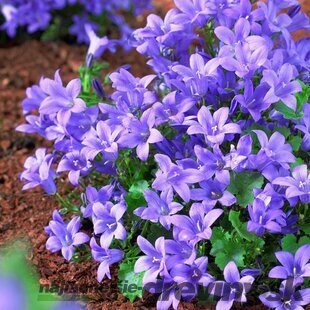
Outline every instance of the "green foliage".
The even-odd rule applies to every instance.
[[[255,234],[248,232],[246,227],[246,223],[242,223],[240,220],[240,211],[233,211],[232,209],[229,213],[229,220],[234,228],[241,238],[242,238],[248,241],[254,241],[254,239],[258,238]]]
[[[295,162],[290,164],[290,167],[293,168],[300,165],[304,164],[304,162],[302,158],[297,157]]]
[[[299,150],[302,142],[302,138],[299,136],[294,136],[290,137],[288,141],[291,145],[294,152],[300,151]]]
[[[310,86],[306,84],[299,80],[298,82],[299,82],[302,88],[302,91],[296,94],[295,95],[295,96],[297,100],[297,109],[298,111],[302,110],[304,104],[308,102],[309,101],[310,93]]]
[[[135,262],[131,262],[126,260],[120,264],[120,266],[118,274],[118,287],[121,293],[126,297],[132,302],[137,298],[141,298],[143,294],[142,283],[144,273],[136,273],[134,272],[134,268]]]
[[[146,238],[150,243],[154,244],[156,240],[160,237],[165,237],[165,239],[173,239],[173,236],[171,231],[167,230],[161,226],[161,224],[154,223],[150,223],[149,229],[148,229],[146,234]]]
[[[242,244],[242,238],[238,236],[233,237],[229,232],[225,231],[220,227],[213,228],[212,236],[210,240],[212,245],[212,248],[210,252],[211,255],[215,256],[215,262],[218,267],[223,270],[227,263],[232,260],[240,267],[244,267],[244,256],[247,254]]]
[[[264,182],[264,177],[260,173],[254,172],[242,172],[240,173],[231,173],[231,182],[228,188],[228,192],[229,191],[236,196],[237,200],[237,204],[244,207],[253,202],[254,198],[253,189],[256,188],[261,188]]]
[[[261,254],[262,251],[265,243],[263,239],[259,237],[255,234],[247,231],[247,223],[245,223],[240,221],[240,211],[235,211],[231,210],[229,214],[229,220],[231,223],[234,229],[239,236],[240,237],[244,239],[242,242],[245,250],[247,254],[245,260],[250,263],[255,259],[255,256]]]
[[[82,91],[80,95],[80,99],[81,97],[86,103],[88,107],[98,104],[101,98],[98,98],[96,92],[92,90],[91,83],[93,79],[100,76],[102,71],[102,70],[106,69],[109,65],[108,63],[94,63],[90,68],[88,67],[80,66],[79,69],[79,73],[82,85]]]
[[[310,95],[310,86],[305,84],[301,81],[299,81],[300,84],[302,88],[302,91],[296,94],[295,95],[297,102],[296,111],[290,108],[281,101],[275,104],[275,109],[282,114],[284,118],[291,120],[295,120],[300,119],[304,115],[302,111],[303,107],[304,104],[307,103]]]
[[[150,186],[146,180],[140,180],[134,183],[133,183],[129,190],[129,191],[125,198],[128,207],[128,211],[132,212],[137,208],[146,204],[143,193],[145,189],[146,189]]]
[[[310,223],[302,225],[301,224],[300,228],[305,234],[310,235]]]
[[[275,104],[275,109],[282,114],[285,119],[292,120],[296,120],[301,118],[302,116],[303,118],[303,113],[301,112],[296,112],[292,109],[290,108],[281,101]]]
[[[58,193],[57,192],[55,196],[62,208],[59,210],[61,214],[65,215],[66,214],[71,213],[75,213],[79,215],[81,215],[81,213],[80,208],[73,203],[69,197],[68,195],[68,198],[64,198]]]
[[[71,260],[75,263],[79,263],[90,260],[92,257],[90,249],[88,245],[84,244],[83,244],[78,247],[75,247],[75,251],[73,256]]]
[[[290,253],[295,253],[299,247],[306,244],[310,244],[310,238],[309,236],[305,236],[301,237],[297,242],[297,238],[295,235],[291,234],[287,235],[282,239],[282,250],[292,252]]]
[[[247,224],[240,221],[240,211],[235,211],[231,210],[229,214],[228,218],[233,228],[226,232],[222,227],[214,227],[211,239],[212,248],[210,252],[211,255],[215,256],[215,263],[222,271],[227,263],[232,260],[240,267],[249,266],[255,261],[257,255],[261,254],[265,243],[263,239],[247,231],[246,226]]]
[[[291,134],[291,132],[289,128],[285,127],[276,127],[275,130],[276,131],[280,132],[285,138],[288,138]]]

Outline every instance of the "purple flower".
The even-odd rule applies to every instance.
[[[118,155],[118,145],[116,141],[123,127],[117,127],[113,130],[107,123],[103,121],[99,121],[96,126],[96,130],[91,131],[83,141],[82,143],[87,147],[88,153],[89,158],[95,158],[97,154],[102,153],[104,156],[105,160],[115,160]]]
[[[310,304],[310,288],[303,289],[296,291],[292,280],[282,281],[280,288],[279,293],[271,292],[267,292],[259,296],[259,298],[264,305],[270,308],[278,310],[302,310],[305,308],[301,307]]]
[[[222,298],[218,302],[216,306],[216,310],[229,310],[232,306],[235,301],[242,302],[246,302],[246,293],[250,290],[251,286],[255,279],[251,276],[245,276],[241,278],[237,267],[234,261],[230,261],[225,267],[223,272],[225,281],[217,281],[211,284],[208,289],[212,295],[220,296]]]
[[[140,79],[140,78],[135,77],[128,71],[123,68],[120,68],[119,71],[116,71],[110,74],[109,77],[112,82],[112,87],[118,90],[117,91],[113,96],[113,99],[116,99],[116,96],[122,95],[118,92],[129,92],[133,90],[134,89],[136,89],[145,93],[145,97],[154,96],[154,94],[146,89],[156,76],[154,75],[147,75]]]
[[[61,215],[58,210],[54,210],[52,216],[52,220],[58,222],[62,225],[67,225],[63,220],[61,216]],[[49,235],[53,235],[53,233],[50,227],[51,226],[48,226],[44,227],[45,232]]]
[[[229,174],[221,174],[216,178],[205,181],[199,183],[200,188],[196,188],[191,190],[191,199],[193,200],[204,201],[204,203],[212,207],[214,207],[218,201],[222,206],[230,206],[236,203],[236,198],[228,191],[226,189],[230,182]]]
[[[267,208],[263,200],[256,198],[254,201],[252,206],[248,205],[248,210],[250,217],[250,221],[248,221],[247,230],[255,233],[260,236],[264,234],[266,230],[272,233],[281,233],[281,226],[284,226],[286,224],[285,219],[285,215],[283,211],[278,209],[273,209]],[[282,225],[278,224],[279,221]]]
[[[192,25],[199,26],[201,27],[205,25],[208,15],[210,11],[207,6],[205,0],[192,1],[188,0],[175,0],[175,3],[178,9],[185,13],[188,18],[189,18]]]
[[[96,203],[93,207],[93,212],[95,216],[94,225],[94,230],[95,234],[102,234],[100,238],[100,243],[104,248],[108,248],[114,238],[121,240],[126,240],[126,231],[124,227],[122,222],[122,218],[127,209],[124,199],[119,203],[114,205],[110,208],[104,208],[101,203]]]
[[[48,194],[54,194],[56,191],[56,186],[54,182],[55,174],[52,168],[52,165],[55,160],[54,154],[46,154],[46,148],[38,148],[34,155],[28,158],[27,159],[24,164],[25,171],[20,174],[20,180],[26,180],[27,182],[23,187],[23,191],[34,187],[40,185],[44,190]]]
[[[204,106],[200,108],[200,109],[197,115],[198,122],[193,122],[193,124],[188,128],[187,132],[189,135],[198,134],[204,134],[207,143],[212,146],[215,144],[221,144],[224,140],[226,134],[230,134],[241,133],[241,130],[238,124],[232,123],[226,123],[228,118],[229,110],[228,108],[221,108],[214,112],[213,117],[210,112],[210,110]]]
[[[247,79],[245,83],[244,93],[236,96],[235,100],[240,103],[243,109],[244,110],[250,113],[253,118],[256,122],[261,118],[261,113],[265,110],[269,108],[270,104],[266,102],[264,98],[269,88],[267,84],[268,83],[262,83],[254,90],[253,84],[252,81]]]
[[[144,196],[147,202],[148,206],[144,207],[137,208],[133,213],[145,220],[149,220],[153,222],[160,222],[162,226],[169,230],[171,223],[171,216],[181,210],[183,207],[182,205],[176,202],[173,202],[173,192],[171,188],[161,193],[160,198],[154,191],[148,190],[144,190]]]
[[[80,228],[81,223],[80,222],[80,217],[76,216],[67,224],[59,222],[54,220],[50,221],[49,225],[49,229],[52,234],[51,234],[46,243],[46,248],[52,252],[55,252],[61,250],[64,257],[67,261],[70,261],[74,253],[74,247],[78,246],[85,243],[89,241],[89,237],[83,232],[78,232]]]
[[[226,162],[225,158],[218,145],[215,145],[212,152],[207,149],[202,147],[198,145],[195,145],[194,150],[195,153],[197,157],[197,161],[199,165],[199,170],[204,176],[204,180],[210,179],[215,173],[216,177],[217,177],[222,174],[226,174],[230,175],[228,171],[224,170],[225,165],[226,167]]]
[[[78,186],[80,175],[86,175],[89,171],[92,165],[91,164],[87,157],[87,151],[88,150],[84,149],[81,151],[75,150],[64,155],[58,165],[57,172],[69,171],[68,177],[72,185],[77,186]]]
[[[170,269],[177,264],[187,264],[191,265],[194,261],[196,259],[197,253],[195,247],[191,244],[185,241],[182,241],[178,240],[177,235],[176,233],[175,238],[176,240],[167,240],[165,241],[166,253],[171,255],[167,258],[166,263],[166,265],[168,269]]]
[[[208,85],[212,75],[217,68],[218,67],[218,63],[217,59],[210,60],[206,65],[203,57],[199,54],[194,54],[190,56],[190,69],[186,66],[180,65],[176,65],[172,67],[172,70],[182,77],[182,79],[187,87],[189,88],[192,95],[195,96],[205,96],[208,91]]]
[[[45,79],[44,82],[48,85],[44,86],[48,88],[49,96],[43,100],[39,109],[39,113],[48,114],[56,113],[60,111],[65,112],[73,112],[78,113],[84,111],[86,108],[85,102],[80,98],[78,98],[81,91],[81,83],[80,79],[75,79],[70,81],[66,87],[63,86],[61,79],[59,75],[59,70],[55,74],[55,80]]]
[[[212,233],[211,226],[220,216],[224,211],[220,209],[209,209],[206,213],[203,204],[194,203],[191,207],[189,213],[189,217],[185,215],[174,215],[172,218],[172,222],[174,226],[178,228],[178,232],[177,236],[178,240],[182,241],[186,241],[193,245],[202,240],[207,240],[211,238]]]
[[[310,175],[307,170],[307,165],[301,165],[295,167],[292,172],[292,178],[291,176],[281,177],[276,178],[272,183],[278,185],[284,186],[287,187],[285,194],[286,198],[291,199],[289,198],[299,197],[302,202],[307,204],[310,200]]]
[[[87,53],[87,55],[91,55],[96,59],[100,57],[107,49],[111,50],[112,52],[115,51],[115,40],[109,40],[107,36],[100,38],[95,33],[91,24],[85,24],[85,30],[90,42],[89,47]]]
[[[292,153],[292,148],[290,144],[286,144],[284,136],[278,132],[274,132],[271,136],[269,140],[265,132],[261,130],[253,130],[256,134],[258,138],[261,148],[256,157],[256,161],[261,162],[261,170],[262,170],[271,163],[280,164],[283,168],[288,169],[289,167],[288,163],[292,163],[296,160],[294,155]]]
[[[275,255],[282,266],[277,266],[271,269],[268,276],[270,278],[288,279],[290,277],[294,278],[294,285],[299,284],[304,282],[303,277],[310,277],[310,263],[308,263],[310,258],[310,244],[305,244],[307,245],[302,246],[296,251],[295,256],[289,252],[285,251],[276,252]]]
[[[91,250],[93,259],[100,263],[97,273],[97,278],[98,282],[101,282],[106,275],[111,280],[111,276],[109,266],[113,264],[122,260],[124,255],[123,251],[118,249],[110,249],[104,248],[104,246],[103,245],[99,246],[96,241],[95,238],[91,238],[90,243]]]
[[[298,81],[290,81],[296,77],[296,68],[290,64],[286,63],[280,69],[278,74],[272,70],[264,70],[262,82],[266,82],[271,87],[266,95],[265,100],[268,103],[273,103],[277,102],[281,100],[289,107],[295,111],[296,107],[296,99],[293,94],[302,91],[301,87]]]
[[[82,207],[81,210],[83,214],[84,217],[89,217],[93,215],[93,205],[97,202],[99,202],[103,204],[107,202],[112,196],[114,190],[114,186],[112,185],[107,185],[103,187],[98,191],[94,187],[90,186],[89,185],[86,189],[86,193],[83,199],[85,201],[86,207]]]
[[[155,248],[151,243],[141,236],[138,236],[137,243],[142,252],[146,254],[138,259],[135,264],[134,269],[134,273],[139,273],[145,271],[143,279],[143,285],[156,282],[157,275],[163,275],[167,273],[165,261],[166,261],[165,239],[162,237],[158,238],[155,243]]]
[[[180,285],[186,283],[187,285],[190,284],[194,287],[195,291],[193,293],[190,289],[188,293],[184,292],[181,296],[188,301],[192,300],[197,294],[198,285],[203,285],[204,287],[208,287],[208,285],[214,281],[214,278],[208,273],[206,271],[208,264],[208,257],[200,257],[195,260],[193,264],[189,265],[183,264],[178,264],[174,266],[170,272],[170,274],[174,281]]]
[[[254,194],[254,197],[264,201],[265,205],[272,209],[280,209],[282,208],[284,204],[284,200],[282,195],[276,191],[275,191],[274,187],[271,183],[267,183],[264,189],[258,189],[254,188],[253,190]]]
[[[248,160],[248,158],[252,151],[252,139],[250,134],[249,134],[242,136],[239,140],[236,149],[233,144],[231,147],[230,152],[226,157],[227,166],[229,167],[233,170],[239,172],[247,168]]]
[[[47,96],[47,95],[42,88],[42,85],[44,78],[41,78],[40,81],[39,85],[35,85],[27,88],[26,92],[27,98],[24,99],[22,103],[23,111],[25,113],[29,112],[33,110],[38,110],[42,102]]]
[[[238,19],[234,26],[234,32],[233,32],[228,28],[224,26],[219,26],[214,29],[214,31],[219,40],[226,44],[232,48],[238,43],[243,42],[245,42],[250,33],[251,30],[249,21],[245,18],[242,18]],[[265,40],[262,38],[258,37],[255,39],[260,40]]]
[[[165,155],[160,154],[156,154],[155,159],[159,166],[160,170],[156,172],[156,178],[151,186],[155,189],[163,191],[173,188],[186,203],[190,200],[190,193],[189,184],[193,184],[202,180],[204,175],[197,173],[197,169],[187,169],[183,170],[177,165],[172,163],[169,157]]]
[[[6,30],[8,34],[10,37],[14,37],[16,34],[16,29],[18,26],[17,18],[18,14],[18,12],[17,8],[10,4],[2,4],[1,9],[1,13],[2,13],[4,17],[6,22],[2,25],[1,26],[1,30]]]
[[[141,160],[146,161],[149,155],[149,144],[157,143],[163,140],[164,138],[158,130],[153,127],[155,123],[155,116],[154,111],[150,109],[145,111],[139,120],[133,120],[130,124],[128,129],[128,133],[123,133],[119,140],[117,142],[120,146],[125,147],[134,148],[132,147],[137,147],[136,151],[138,156]]]
[[[256,22],[264,19],[264,14],[262,9],[258,9],[252,10],[252,3],[248,0],[240,0],[240,2],[236,5],[232,7],[225,9],[225,16],[238,20],[242,17],[247,20],[250,24],[252,32],[259,34],[261,31],[261,25]]]
[[[166,95],[162,100],[162,102],[157,102],[151,107],[154,109],[157,116],[157,123],[164,123],[170,120],[172,124],[176,124],[180,125],[183,123],[185,115],[184,114],[192,108],[196,104],[196,100],[190,96],[185,98],[179,93],[175,91]]]
[[[268,52],[268,46],[265,39],[260,37],[254,36],[248,37],[248,42],[243,43],[239,42],[235,45],[234,53],[232,53],[231,49],[226,47],[222,47],[220,53],[220,58],[219,62],[221,66],[225,69],[229,71],[235,71],[236,75],[242,78],[246,77],[252,77],[255,71],[259,68],[264,65],[267,60]],[[235,54],[235,58],[231,55]],[[250,37],[252,39],[249,41]]]

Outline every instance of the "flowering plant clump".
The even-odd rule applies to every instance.
[[[309,21],[296,0],[273,0],[253,4],[248,0],[232,1],[220,0],[175,0],[176,8],[169,11],[163,21],[159,16],[150,15],[144,28],[134,31],[131,42],[147,58],[153,74],[137,78],[123,67],[107,76],[103,83],[99,80],[100,65],[93,60],[101,55],[97,36],[91,43],[86,66],[80,68],[80,78],[64,85],[57,70],[54,79],[42,78],[39,84],[28,89],[23,105],[27,123],[18,127],[19,131],[38,134],[55,143],[52,150],[40,149],[26,161],[21,179],[25,181],[24,190],[41,184],[47,194],[56,194],[62,206],[61,211],[55,211],[52,220],[46,230],[49,236],[46,247],[53,252],[61,250],[65,258],[74,262],[92,258],[99,263],[98,282],[106,277],[111,278],[110,265],[119,263],[119,283],[121,292],[132,301],[142,294],[141,286],[147,291],[158,294],[157,309],[177,308],[180,300],[217,303],[217,310],[230,309],[235,302],[261,302],[268,307],[279,309],[301,309],[310,302],[309,276],[310,272],[309,204],[310,200],[310,178],[307,166],[309,160],[310,138],[309,71],[310,39],[293,40],[292,33],[300,29],[309,29]],[[78,189],[68,196],[59,196],[56,184],[63,172],[68,173],[68,181]],[[70,222],[62,220],[62,214],[73,215]],[[114,91],[108,94],[105,86],[110,82]],[[135,285],[136,289],[127,289],[122,283]]]
[[[44,31],[42,38],[47,39],[61,37],[69,34],[76,37],[77,42],[82,43],[82,42],[89,43],[88,31],[90,27],[103,34],[114,32],[116,28],[120,33],[120,39],[110,41],[106,38],[107,44],[109,43],[112,48],[116,43],[126,48],[130,48],[127,42],[132,31],[131,28],[125,20],[123,12],[137,16],[145,10],[152,9],[151,0],[115,0],[111,1],[101,0],[94,0],[90,1],[84,0],[57,0],[53,1],[47,0],[32,0],[28,1],[14,0],[0,0],[0,7],[4,20],[1,29],[6,31],[9,37],[15,37],[19,27],[26,27],[28,33],[33,33],[39,31]]]

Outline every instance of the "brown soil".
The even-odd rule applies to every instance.
[[[19,238],[30,243],[31,249],[28,258],[38,269],[41,285],[53,284],[70,287],[82,288],[88,291],[87,297],[89,298],[88,309],[149,309],[155,306],[156,299],[149,295],[131,305],[117,290],[117,271],[115,267],[112,271],[112,281],[106,280],[99,284],[96,279],[97,264],[93,261],[76,264],[67,263],[59,254],[51,254],[45,249],[46,235],[43,230],[50,220],[53,210],[59,207],[55,199],[46,195],[38,188],[25,192],[21,192],[22,185],[18,178],[18,174],[23,170],[23,164],[26,158],[32,154],[36,148],[48,144],[37,136],[26,135],[16,132],[15,128],[25,120],[22,115],[21,102],[25,95],[25,88],[37,82],[42,75],[52,77],[57,68],[61,68],[61,75],[65,83],[77,76],[78,67],[84,60],[86,48],[82,47],[70,46],[64,43],[46,43],[31,41],[18,46],[0,49],[0,236],[0,246]],[[114,56],[109,54],[104,57],[112,66],[107,70],[112,70],[126,63],[132,64],[133,73],[139,76],[145,74],[145,60],[133,51],[128,56],[121,52]],[[179,309],[199,309],[198,304],[181,304]],[[248,309],[256,310],[265,308],[259,305]],[[165,1],[171,5],[171,0],[163,0]]]

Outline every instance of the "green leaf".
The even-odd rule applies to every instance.
[[[310,244],[310,237],[308,236],[304,236],[300,238],[298,243],[299,247],[306,244]]]
[[[149,188],[148,182],[144,180],[141,180],[136,182],[130,187],[129,192],[126,196],[125,198],[128,208],[128,212],[132,212],[137,208],[146,204],[143,193],[145,189]]]
[[[231,173],[231,182],[228,188],[228,191],[235,195],[237,199],[237,203],[241,206],[245,207],[249,204],[253,202],[254,198],[253,189],[256,188],[261,188],[264,182],[264,177],[260,174],[256,172],[243,172],[239,173]]]
[[[282,114],[284,118],[290,120],[295,119],[293,120],[300,119],[302,116],[303,118],[303,112],[296,112],[292,109],[290,108],[281,101],[275,104],[275,109]]]
[[[242,223],[240,220],[240,211],[235,211],[231,210],[229,214],[229,220],[239,235],[239,236],[248,241],[252,241],[256,238],[257,238],[255,234],[249,233],[246,228],[246,223]]]
[[[288,138],[291,134],[291,132],[289,128],[285,127],[276,127],[275,130],[276,131],[280,132],[285,138]]]
[[[297,243],[297,238],[295,235],[291,234],[287,235],[282,239],[282,250],[292,252],[290,253],[295,253],[299,247],[303,246],[301,245],[309,244],[310,242],[310,237],[306,236],[301,237]]]
[[[224,231],[221,227],[215,227],[213,230],[212,236],[210,240],[212,245],[212,248],[210,252],[211,255],[215,256],[215,263],[222,271],[229,261],[233,260],[236,264],[236,265],[240,267],[244,267],[244,257],[246,252],[242,245],[242,238],[233,238],[229,233]]]
[[[293,253],[298,249],[297,238],[295,235],[291,234],[287,235],[282,239],[282,250],[291,252],[292,253]]]
[[[302,159],[298,157],[295,162],[290,164],[291,168],[293,168],[300,165],[304,164],[304,163],[303,159]]]
[[[143,281],[144,272],[138,273],[134,273],[134,268],[135,262],[129,262],[124,261],[124,262],[120,264],[120,266],[118,274],[118,287],[121,293],[126,297],[132,302],[137,298],[141,298],[143,294],[143,290],[142,279]]]
[[[289,140],[288,142],[290,143],[294,152],[297,152],[300,148],[302,142],[302,138],[299,136],[292,136]]]
[[[136,182],[130,187],[129,192],[130,193],[132,198],[137,199],[139,199],[142,195],[143,197],[144,190],[148,188],[149,186],[147,181],[145,180],[138,180],[140,181]]]
[[[300,226],[300,228],[305,234],[309,234],[310,236],[310,222],[309,224],[305,224]]]
[[[255,259],[257,255],[261,255],[264,248],[265,243],[263,239],[252,233],[248,232],[246,228],[247,224],[240,221],[240,212],[231,210],[229,214],[229,220],[237,233],[242,240],[243,248],[248,255],[245,258],[246,264],[251,264]]]
[[[150,223],[150,225],[147,234],[147,239],[150,243],[154,244],[156,240],[160,237],[165,237],[165,239],[173,239],[173,236],[171,231],[166,229],[161,225],[157,223]]]
[[[302,110],[304,104],[308,102],[310,94],[310,86],[306,84],[301,81],[298,81],[300,84],[302,88],[302,91],[296,94],[295,95],[295,96],[297,100],[297,109],[298,111]]]

